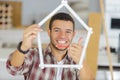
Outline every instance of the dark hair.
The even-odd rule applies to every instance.
[[[73,18],[68,14],[66,13],[58,13],[54,15],[51,19],[49,25],[49,27],[50,31],[53,23],[53,21],[57,20],[61,20],[70,21],[73,23],[73,31],[74,29],[74,24],[75,26]]]

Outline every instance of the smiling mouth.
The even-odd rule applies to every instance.
[[[57,41],[59,44],[64,44],[68,42],[66,41],[61,40]]]
[[[58,42],[59,43],[55,46],[61,49],[64,49],[70,46],[65,44],[68,42],[64,40],[60,40],[56,42]]]

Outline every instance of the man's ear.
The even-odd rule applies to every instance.
[[[48,31],[48,35],[50,38],[50,30],[48,28],[47,33]]]

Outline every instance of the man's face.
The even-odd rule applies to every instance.
[[[48,32],[50,37],[52,47],[58,50],[62,50],[60,51],[65,50],[69,47],[69,46],[72,40],[75,33],[73,30],[73,23],[71,21],[59,20],[55,20],[52,25],[52,27],[50,31]]]

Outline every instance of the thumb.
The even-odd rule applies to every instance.
[[[80,45],[81,47],[82,43],[83,38],[81,36],[78,41],[78,45]]]

